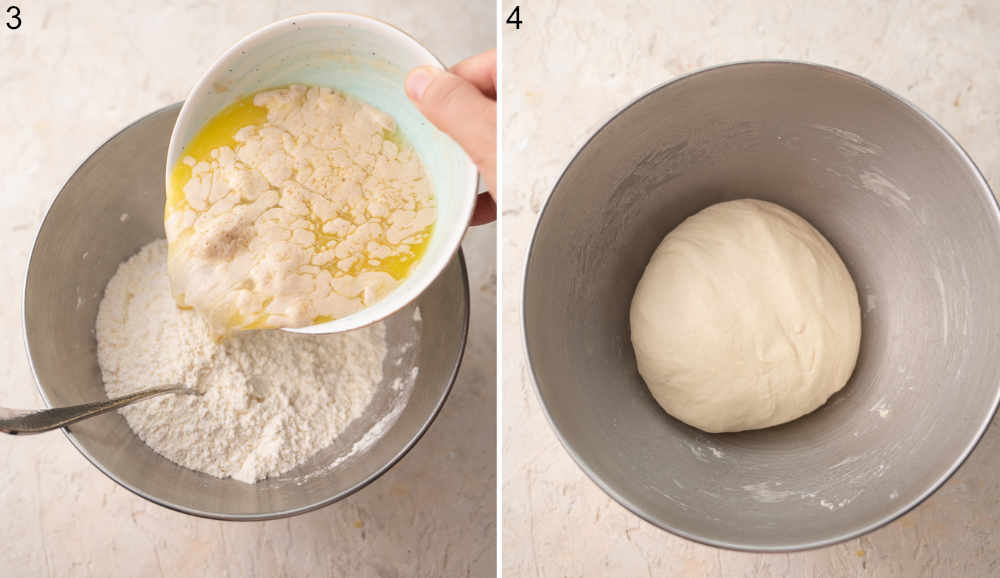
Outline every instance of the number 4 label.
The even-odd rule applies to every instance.
[[[519,5],[517,5],[509,15],[506,20],[506,23],[513,24],[516,30],[519,30],[522,23],[519,12]]]

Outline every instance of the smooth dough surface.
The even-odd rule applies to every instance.
[[[791,421],[818,408],[847,383],[857,361],[862,323],[856,287],[844,263],[829,242],[803,218],[775,204],[749,198],[712,205],[685,220],[665,237],[654,253],[635,291],[630,312],[631,336],[640,373],[658,403],[673,417],[707,432],[731,432],[768,427]]]

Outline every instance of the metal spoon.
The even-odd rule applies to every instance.
[[[181,385],[167,385],[139,391],[120,397],[99,402],[36,411],[32,410],[19,410],[0,408],[0,432],[16,435],[23,434],[35,434],[67,426],[74,423],[151,397],[172,393],[201,395],[201,391]]]

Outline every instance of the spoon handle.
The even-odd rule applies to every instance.
[[[169,393],[197,393],[197,391],[181,385],[168,385],[139,391],[120,397],[103,401],[37,411],[0,408],[0,432],[16,435],[23,434],[35,434],[67,426],[73,423],[152,397]]]

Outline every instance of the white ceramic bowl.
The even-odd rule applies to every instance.
[[[433,234],[424,257],[400,286],[370,307],[334,321],[292,330],[303,333],[332,333],[359,328],[380,320],[397,311],[415,299],[437,278],[457,251],[474,209],[478,178],[475,166],[456,142],[430,124],[410,102],[404,91],[405,76],[412,68],[423,65],[442,67],[441,62],[409,35],[388,24],[368,17],[343,13],[313,13],[278,21],[251,34],[229,49],[198,82],[182,107],[170,141],[167,157],[167,175],[181,157],[184,148],[206,122],[232,102],[257,91],[295,83],[332,87],[363,100],[394,117],[402,133],[419,154],[434,189],[438,214]]]

